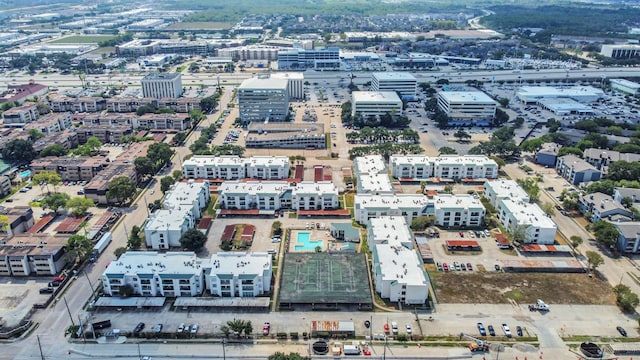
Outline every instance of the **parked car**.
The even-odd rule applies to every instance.
[[[443,271],[443,267],[441,263],[437,262],[439,263],[436,263],[437,270],[439,271]]]
[[[479,322],[478,324],[477,322],[477,327],[479,332],[481,336],[486,336],[487,334],[486,330],[483,324],[484,323]]]
[[[133,331],[134,334],[139,334],[145,327],[145,323],[141,322],[139,322],[135,327]]]
[[[442,266],[444,271],[447,272],[449,271],[449,268],[447,263],[443,263]]]
[[[496,336],[495,330],[493,326],[492,325],[488,325],[488,331],[491,336]]]
[[[184,331],[185,325],[184,323],[181,323],[178,327],[177,331],[178,333],[182,333]]]
[[[501,269],[501,268],[499,264],[496,264],[495,263],[494,268],[496,271],[500,271]]]
[[[399,331],[398,328],[397,322],[393,321],[391,324],[392,331],[393,335],[397,335]]]
[[[199,324],[195,323],[197,324],[192,325],[191,328],[190,332],[193,334],[197,333],[197,332],[199,329]]]
[[[616,327],[616,328],[619,333],[624,337],[627,337],[628,335],[626,331],[623,327],[619,326]]]
[[[512,337],[512,333],[510,329],[506,323],[503,323],[502,326],[502,328],[505,334],[508,338],[510,338]]]
[[[466,264],[467,270],[472,271],[473,269],[472,265],[470,262]]]
[[[46,288],[41,288],[39,291],[40,294],[50,294],[54,292],[54,289],[51,287],[44,287]]]
[[[412,333],[412,328],[410,324],[407,324],[406,327],[406,331],[408,335],[411,335]]]
[[[163,328],[163,324],[159,324],[161,323],[157,324],[154,328],[154,332],[157,334],[161,333]]]
[[[265,336],[269,335],[270,329],[270,324],[269,322],[265,322],[263,325],[263,329],[262,332],[263,336]]]
[[[521,326],[517,326],[516,328],[516,332],[518,336],[522,337],[523,335],[523,330]]]
[[[385,323],[384,326],[384,332],[388,334],[390,331],[390,327],[388,323]]]

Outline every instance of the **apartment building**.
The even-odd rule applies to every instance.
[[[219,252],[211,256],[210,262],[206,266],[206,285],[211,295],[222,297],[252,297],[263,296],[269,294],[271,290],[271,283],[273,275],[272,270],[272,257],[269,253],[225,252]]]
[[[624,253],[635,254],[640,253],[640,222],[634,221],[632,222],[617,222],[613,223],[613,224],[618,232],[618,237],[616,242],[616,246],[618,250]]]
[[[621,152],[605,149],[589,148],[584,150],[583,156],[583,160],[590,164],[599,170],[606,171],[609,165],[613,162],[617,161],[636,162],[640,161],[640,154],[628,153],[619,153]]]
[[[123,125],[112,126],[106,125],[88,125],[76,129],[79,143],[84,144],[90,137],[94,136],[99,139],[103,143],[121,143],[124,136],[133,134],[133,130],[131,126]]]
[[[133,163],[116,163],[114,162],[105,169],[93,177],[89,183],[84,187],[85,197],[93,200],[96,204],[107,205],[113,203],[117,203],[118,199],[107,199],[106,195],[109,189],[110,182],[116,178],[122,176],[133,179],[136,184],[137,182],[137,173]]]
[[[50,113],[40,117],[37,121],[24,125],[25,130],[36,129],[45,134],[55,133],[67,129],[71,128],[72,124],[72,120],[71,113],[66,112],[64,113]]]
[[[292,192],[292,208],[296,210],[324,210],[339,209],[339,202],[338,191],[334,183],[330,181],[315,182],[307,181],[304,181],[297,183]]]
[[[544,143],[541,147],[536,153],[535,158],[535,162],[538,164],[556,168],[555,167],[558,152],[560,148],[560,145],[553,143]]]
[[[106,167],[110,165],[108,158],[100,156],[90,157],[58,157],[51,156],[32,160],[30,167],[34,174],[38,174],[43,171],[52,171],[58,173],[61,177],[62,181],[89,181]]]
[[[188,113],[193,110],[200,110],[201,108],[200,104],[202,99],[198,98],[185,98],[162,98],[157,101],[158,107],[163,107],[171,109],[179,113]]]
[[[43,233],[33,234],[21,233],[6,238],[0,241],[0,276],[49,276],[57,274],[65,267],[67,261],[64,249],[68,239],[68,235],[52,235]]]
[[[387,114],[402,114],[402,101],[395,92],[389,91],[352,91],[352,116],[360,115],[364,117],[373,116],[377,116]]]
[[[558,158],[556,164],[555,168],[559,175],[561,176],[572,184],[577,185],[583,182],[587,182],[600,180],[602,172],[586,161],[574,155],[570,154]]]
[[[67,150],[74,148],[79,144],[78,135],[74,128],[70,128],[57,132],[45,134],[43,138],[37,140],[33,143],[33,147],[36,152],[40,152],[46,147],[50,145],[57,144],[62,146]]]
[[[497,208],[500,200],[506,199],[519,200],[526,203],[530,203],[530,197],[527,193],[516,181],[508,179],[499,179],[485,182],[483,188],[483,195],[493,206]]]
[[[511,232],[518,232],[523,231],[523,242],[526,244],[535,244],[554,245],[557,226],[549,216],[541,209],[539,205],[530,203],[515,199],[504,199],[498,201],[498,219],[504,228]]]
[[[203,294],[205,288],[204,271],[204,260],[199,260],[194,252],[172,252],[160,253],[148,251],[128,251],[120,256],[117,260],[110,262],[101,277],[104,293],[110,296],[119,296],[121,286],[128,285],[132,287],[135,295],[151,297],[152,296],[174,297],[189,296],[198,296]]]
[[[380,155],[368,155],[366,156],[356,157],[354,160],[354,171],[356,176],[367,174],[381,174],[388,175],[386,164],[382,156]]]
[[[289,82],[285,79],[273,78],[250,78],[243,81],[238,89],[238,102],[240,118],[243,124],[248,124],[252,122],[283,122],[287,120],[289,112],[289,93],[288,86]]]
[[[237,156],[218,156],[196,155],[184,161],[182,168],[184,178],[191,179],[211,179],[232,180],[248,178],[256,179],[271,180],[284,179],[289,177],[290,171],[289,158],[285,156],[257,156],[249,158],[241,158]]]
[[[30,229],[35,223],[33,215],[33,209],[29,206],[16,206],[14,207],[4,208],[0,213],[8,217],[8,221],[7,226],[5,230],[9,236],[12,236],[24,233]]]
[[[592,223],[602,220],[608,220],[613,222],[618,220],[629,221],[633,219],[633,212],[617,201],[611,196],[607,194],[598,192],[594,193],[582,195],[579,199],[578,203],[581,213],[586,215]]]
[[[392,155],[390,159],[391,174],[395,177],[407,181],[423,181],[434,178],[458,180],[473,179],[494,179],[498,177],[499,166],[495,161],[483,155],[442,155],[438,157],[431,157],[416,155]]]
[[[241,182],[236,180],[223,182],[218,189],[220,202],[223,209],[233,209],[246,210],[250,209],[269,210],[289,209],[300,210],[324,210],[335,209],[339,207],[337,187],[331,182],[300,182],[296,184],[283,181],[264,182],[256,181]]]
[[[0,175],[0,197],[3,197],[11,193],[12,189],[11,178],[5,175]]]
[[[84,113],[92,113],[102,111],[106,109],[107,100],[100,97],[78,97],[80,98],[62,96],[58,96],[50,101],[50,107],[53,112],[61,112]]]
[[[141,128],[155,130],[167,130],[179,132],[187,130],[191,128],[191,118],[186,114],[158,114],[148,113],[141,116],[137,119],[138,123],[138,128]]]
[[[37,120],[39,116],[39,112],[36,104],[32,103],[28,103],[26,104],[8,109],[2,113],[3,125],[5,127],[22,127],[26,124],[33,122]]]
[[[115,97],[106,100],[106,108],[108,112],[115,112],[120,113],[125,112],[125,113],[137,111],[139,107],[149,105],[153,105],[156,103],[156,99],[149,97],[143,98],[121,97]]]
[[[481,120],[492,120],[495,116],[497,106],[497,102],[483,92],[477,91],[470,92],[452,91],[441,91],[437,93],[437,102],[439,109],[443,111],[447,116],[453,120],[469,121],[475,123]]]
[[[404,216],[408,224],[416,217],[424,215],[427,213],[428,200],[426,196],[417,194],[383,194],[379,195],[367,194],[356,194],[354,200],[355,220],[361,224],[367,224],[369,219],[384,216]]]
[[[146,76],[141,80],[143,96],[145,98],[152,98],[156,99],[167,98],[179,98],[182,94],[183,91],[181,77],[181,73],[154,73]]]
[[[417,79],[411,74],[407,72],[374,72],[370,75],[372,76],[371,85],[371,91],[390,91],[398,93],[402,99],[412,100],[416,97],[417,89]]]
[[[462,195],[441,194],[434,197],[433,202],[433,206],[435,218],[435,223],[440,226],[449,227],[477,227],[483,224],[486,211],[480,200],[470,195],[466,194]]]
[[[192,217],[197,220],[203,217],[202,210],[206,208],[211,198],[210,193],[210,183],[206,180],[200,181],[189,180],[185,182],[178,182],[172,185],[169,190],[165,193],[163,204],[164,209],[172,209],[174,210],[183,209],[187,210]]]
[[[370,245],[386,244],[395,246],[400,245],[408,249],[413,249],[414,241],[413,233],[410,229],[405,217],[401,216],[380,216],[382,217],[368,219],[367,228],[367,240]]]

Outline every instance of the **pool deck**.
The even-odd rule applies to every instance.
[[[294,246],[302,244],[297,242],[298,233],[303,232],[310,232],[310,241],[322,240],[322,242],[316,243],[321,246],[323,251],[326,251],[327,245],[330,241],[334,241],[333,237],[330,234],[328,229],[291,229],[291,240],[289,243],[289,252],[314,252],[314,250],[296,250]]]

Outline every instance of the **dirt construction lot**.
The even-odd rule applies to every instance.
[[[429,273],[435,285],[438,302],[443,303],[488,303],[496,304],[514,301],[520,304],[533,303],[539,298],[550,304],[574,304],[615,305],[615,295],[607,282],[596,278],[590,278],[585,274],[558,274],[488,273],[441,273]]]

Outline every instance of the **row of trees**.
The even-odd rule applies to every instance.
[[[414,130],[410,129],[396,130],[392,130],[382,127],[370,128],[372,127],[365,127],[360,130],[347,133],[346,136],[348,142],[355,142],[378,143],[391,142],[396,143],[401,139],[406,142],[415,143],[419,141],[419,134]]]
[[[356,157],[371,155],[380,155],[387,160],[391,155],[398,154],[420,154],[425,151],[419,145],[413,144],[382,143],[382,144],[371,145],[367,146],[355,147],[349,150],[349,154],[352,159]]]
[[[174,152],[168,144],[164,143],[153,143],[148,147],[146,156],[137,158],[134,160],[134,164],[136,171],[141,177],[145,177],[153,175],[166,164],[170,162]]]

